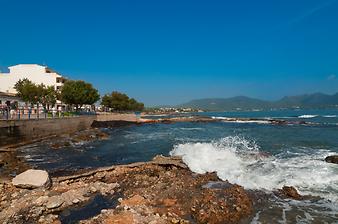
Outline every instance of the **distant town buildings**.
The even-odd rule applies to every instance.
[[[63,84],[66,79],[61,75],[55,71],[48,67],[36,64],[20,64],[9,67],[9,73],[0,73],[0,105],[8,104],[8,101],[15,99],[16,90],[14,88],[15,84],[21,79],[28,79],[36,84],[43,84],[46,86],[53,86],[57,90],[59,90]],[[16,98],[17,102],[20,100]]]
[[[199,109],[193,108],[185,108],[169,107],[164,107],[160,108],[157,108],[152,110],[151,112],[153,112],[157,114],[165,114],[182,113],[189,113],[198,112],[202,112],[204,111]]]

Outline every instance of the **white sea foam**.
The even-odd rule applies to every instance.
[[[221,117],[213,116],[210,118],[220,120],[227,120],[231,118],[227,117]]]
[[[233,121],[229,121],[227,122],[238,123],[251,123],[264,124],[268,124],[272,122],[268,120],[235,120]]]
[[[325,115],[322,117],[329,118],[336,118],[338,116],[336,115]]]
[[[192,128],[194,127],[190,128],[183,127],[179,129],[182,130],[193,130],[191,131],[196,130],[203,130],[203,128],[196,127]]]
[[[305,114],[307,115],[301,115],[297,117],[299,118],[314,118],[318,116],[319,115],[309,115]]]
[[[187,164],[192,171],[201,174],[208,172],[216,172],[219,177],[224,180],[241,185],[249,189],[261,189],[272,190],[281,188],[285,185],[295,186],[302,194],[309,194],[329,199],[338,202],[338,178],[336,165],[326,163],[323,159],[328,155],[333,154],[326,150],[312,150],[310,153],[308,149],[301,149],[297,152],[290,153],[295,150],[287,151],[279,155],[268,157],[262,157],[259,148],[256,143],[237,136],[230,136],[214,142],[206,143],[188,143],[175,145],[170,154],[177,156],[182,156],[183,161]]]
[[[252,119],[252,120],[236,118],[222,117],[216,117],[214,116],[210,118],[214,119],[221,120],[224,122],[233,123],[251,123],[264,124],[268,124],[272,122],[267,119],[259,119],[261,120],[257,119],[257,120]]]

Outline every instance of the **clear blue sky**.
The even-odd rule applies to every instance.
[[[0,68],[20,63],[31,63],[46,64],[70,78],[87,80],[95,85],[102,94],[115,90],[121,91],[149,105],[159,105],[183,103],[191,99],[213,97],[228,97],[238,95],[244,95],[272,100],[287,95],[317,92],[332,93],[338,92],[338,0],[248,0],[224,1],[145,0],[97,1],[36,0],[32,1],[0,0]]]

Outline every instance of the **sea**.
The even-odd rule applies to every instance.
[[[86,168],[91,168],[151,160],[156,155],[160,154],[165,155],[182,156],[183,160],[193,172],[201,174],[208,172],[216,172],[219,178],[234,184],[238,184],[254,194],[258,192],[268,195],[256,203],[254,214],[246,223],[338,223],[338,164],[332,164],[324,161],[325,157],[338,154],[338,109],[328,109],[324,110],[289,110],[234,112],[207,112],[182,115],[186,116],[205,116],[217,119],[217,122],[182,122],[167,124],[150,124],[138,125],[102,130],[109,134],[109,139],[85,143],[79,143],[55,150],[51,149],[49,145],[44,142],[36,143],[19,148],[19,156],[36,168],[46,169],[53,174],[61,171],[68,172]],[[300,201],[278,197],[275,192],[284,186],[293,186],[303,195],[311,195],[311,197]],[[288,122],[281,124],[273,124],[270,120],[282,120]],[[230,120],[228,118],[241,118]]]

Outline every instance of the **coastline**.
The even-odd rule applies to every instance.
[[[65,147],[70,146],[74,143],[85,142],[89,142],[108,138],[107,134],[100,129],[105,128],[116,128],[135,125],[160,124],[170,124],[184,122],[211,123],[218,122],[241,123],[252,123],[265,124],[282,125],[299,124],[303,125],[312,124],[303,121],[301,122],[292,122],[283,120],[271,119],[264,119],[266,120],[251,118],[226,118],[202,116],[187,116],[185,113],[184,116],[175,116],[155,119],[143,118],[136,118],[136,116],[132,114],[103,114],[99,119],[93,120],[90,126],[82,130],[82,128],[77,131],[66,131],[62,134],[55,134],[42,137],[38,137],[27,140],[17,139],[17,143],[4,145],[0,149],[0,169],[2,166],[2,172],[1,176],[3,180],[7,179],[11,176],[14,176],[30,166],[25,161],[17,157],[16,152],[15,152],[17,148],[32,144],[49,140],[56,142],[50,145],[50,150],[56,150],[61,147]]]
[[[149,116],[147,115],[138,119],[135,114],[122,114],[117,113],[113,114],[100,114],[96,116],[80,117],[75,117],[75,119],[81,119],[77,124],[72,123],[72,118],[64,118],[69,120],[58,119],[36,120],[29,120],[19,121],[24,124],[16,125],[15,121],[1,121],[9,123],[6,125],[2,123],[1,128],[5,130],[0,136],[4,139],[5,137],[5,133],[9,133],[13,132],[11,137],[14,140],[7,142],[2,140],[0,147],[0,151],[10,150],[11,149],[43,140],[47,138],[58,136],[65,134],[70,134],[85,130],[88,130],[92,128],[112,128],[133,125],[154,124],[159,123],[168,124],[180,122],[217,122],[240,123],[254,123],[261,124],[284,125],[318,125],[314,123],[303,121],[291,121],[283,119],[266,119],[252,118],[230,117],[216,117],[196,115],[182,114],[171,115],[171,117],[162,117],[167,115],[158,114],[160,115],[156,119],[150,118],[146,118]],[[54,122],[51,124],[45,124],[36,126],[35,124],[31,127],[32,124],[27,122]],[[23,126],[25,130],[19,130],[15,132],[15,128],[20,126]],[[156,115],[148,115],[152,117]],[[39,132],[36,134],[32,134],[35,132]],[[53,128],[57,127],[55,131]]]
[[[53,186],[48,189],[39,189],[31,190],[15,188],[11,183],[3,183],[0,188],[1,204],[0,221],[7,223],[25,223],[29,222],[50,223],[65,223],[77,221],[81,223],[192,223],[232,223],[245,222],[253,218],[255,207],[261,204],[259,200],[263,201],[265,197],[269,197],[263,192],[254,192],[246,190],[241,186],[220,180],[215,173],[196,174],[189,170],[179,157],[171,157],[157,156],[151,161],[100,168],[70,176],[63,176],[52,178]],[[92,209],[96,211],[88,217],[83,213],[84,209]],[[93,200],[102,205],[99,209],[93,207]],[[291,197],[282,191],[275,193],[283,197]]]
[[[166,157],[159,155],[147,162],[140,162],[122,165],[117,165],[88,170],[78,170],[77,174],[66,176],[58,176],[51,178],[52,186],[48,188],[27,189],[17,188],[10,182],[0,183],[0,223],[52,223],[56,224],[63,223],[73,223],[77,222],[89,224],[104,223],[126,224],[139,223],[220,223],[248,223],[255,219],[255,215],[259,209],[274,209],[277,213],[281,212],[279,208],[275,208],[269,199],[278,198],[284,202],[292,200],[298,203],[303,201],[318,200],[318,197],[306,196],[299,195],[296,189],[290,186],[285,186],[281,189],[268,193],[262,190],[248,190],[239,185],[222,180],[214,173],[196,174],[190,170],[180,157]]]
[[[282,217],[280,203],[307,203],[306,201],[319,201],[324,198],[298,195],[297,189],[290,186],[282,187],[282,185],[270,191],[258,190],[251,190],[245,184],[232,181],[224,177],[219,178],[219,174],[213,173],[198,174],[191,171],[181,159],[176,157],[164,157],[158,156],[148,162],[126,163],[128,165],[117,165],[106,167],[94,167],[70,169],[61,166],[57,169],[49,170],[54,185],[50,189],[28,190],[15,188],[10,181],[12,177],[29,168],[24,160],[16,160],[15,148],[12,144],[12,148],[6,149],[0,155],[11,155],[12,165],[6,168],[12,169],[21,165],[21,169],[10,175],[6,174],[7,178],[1,178],[0,206],[5,212],[0,215],[0,221],[6,220],[10,223],[24,223],[28,221],[47,223],[67,223],[71,220],[75,219],[84,223],[110,223],[114,220],[135,222],[146,223],[152,222],[161,223],[239,223],[248,223],[257,217],[268,220],[264,213],[269,206],[274,210],[271,214],[279,213]],[[252,127],[263,127],[284,126],[283,130],[293,124],[298,124],[296,128],[316,125],[308,121],[273,119],[213,117],[187,115],[188,116],[162,117],[158,119],[147,119],[141,118],[136,121],[115,120],[111,121],[100,121],[98,126],[82,131],[55,136],[41,140],[39,144],[44,145],[44,149],[51,153],[64,148],[66,154],[69,147],[76,146],[79,150],[86,149],[86,143],[109,140],[116,137],[111,133],[117,133],[125,129],[127,135],[135,128],[142,131],[157,128],[166,129],[173,126],[174,130],[181,131],[189,129],[192,133],[196,131],[195,124],[197,127],[214,125],[218,126],[223,123],[248,123]],[[54,208],[48,208],[47,204],[53,199],[62,200],[61,204]],[[287,220],[294,220],[298,214],[290,212]],[[263,152],[256,155],[263,158],[271,156]],[[86,217],[87,209],[97,212]],[[27,220],[22,219],[24,212],[28,212]],[[18,210],[6,209],[12,206],[18,207]],[[84,189],[96,188],[93,192]],[[224,199],[233,198],[224,204]],[[99,209],[94,209],[95,205],[99,205]],[[325,218],[330,221],[333,216]],[[148,137],[146,132],[141,136]],[[312,194],[302,192],[299,187],[301,194]],[[207,212],[212,211],[212,216]],[[20,146],[26,145],[20,142]],[[34,203],[38,199],[39,204]]]

